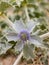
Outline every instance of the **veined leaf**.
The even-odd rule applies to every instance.
[[[27,59],[31,59],[35,57],[34,53],[33,52],[33,47],[32,49],[31,45],[25,44],[23,49],[24,57]]]

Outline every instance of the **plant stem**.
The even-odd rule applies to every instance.
[[[49,37],[49,32],[47,33],[46,33],[40,36],[40,37],[44,39],[44,38]]]
[[[13,65],[18,65],[18,64],[20,61],[23,55],[23,51],[22,51],[15,62]]]
[[[30,20],[27,7],[25,4],[24,8],[25,12],[27,18],[26,18],[28,22]]]

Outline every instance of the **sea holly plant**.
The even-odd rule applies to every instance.
[[[8,23],[9,26],[12,27],[13,30],[14,30],[14,32],[10,32],[8,33],[6,32],[7,34],[6,34],[6,37],[8,41],[12,41],[13,40],[13,41],[17,41],[16,46],[15,46],[16,51],[18,51],[21,52],[20,56],[18,58],[15,63],[13,64],[14,65],[18,64],[19,61],[20,61],[21,57],[24,55],[25,58],[30,59],[31,58],[31,59],[35,57],[35,55],[34,55],[34,50],[33,49],[34,49],[34,46],[33,45],[35,45],[35,46],[43,48],[45,46],[42,44],[43,43],[40,37],[33,35],[32,32],[35,26],[38,24],[40,24],[38,22],[35,22],[36,21],[30,20],[25,23],[23,22],[23,20],[21,19],[20,20],[16,20],[13,24],[5,15],[2,16],[6,23]],[[6,20],[8,20],[6,21]],[[7,21],[9,21],[7,22]],[[11,23],[11,24],[10,24]],[[30,26],[31,25],[31,26]]]
[[[36,47],[41,47],[42,49],[43,46],[41,38],[37,36],[31,34],[34,28],[38,23],[39,25],[39,23],[32,20],[30,20],[25,23],[23,23],[22,19],[18,20],[17,20],[13,23],[4,15],[3,14],[3,19],[5,19],[6,24],[7,22],[10,27],[13,27],[11,28],[15,31],[13,32],[9,32],[6,36],[6,37],[8,40],[9,41],[13,41],[11,40],[17,41],[16,46],[15,47],[16,51],[20,51],[21,53],[19,57],[18,56],[19,59],[15,61],[17,62],[13,63],[15,64],[13,65],[18,64],[19,61],[22,56],[23,56],[24,54],[25,58],[30,59],[30,58],[34,58],[34,56],[35,56],[33,52],[34,52],[33,49],[34,49],[33,45],[38,46]],[[6,19],[7,21],[6,23]],[[31,46],[32,44],[32,48]],[[9,24],[9,22],[10,22],[10,23]],[[30,27],[30,25],[31,25],[31,26]],[[26,50],[27,50],[27,51],[26,52]],[[29,50],[30,50],[30,51],[29,52]]]
[[[12,41],[16,41],[17,42],[15,46],[14,45],[15,50],[20,52],[20,54],[17,59],[13,65],[17,65],[21,59],[22,55],[23,56],[28,60],[28,59],[32,59],[36,56],[34,52],[34,45],[35,47],[46,48],[43,43],[43,40],[41,39],[43,39],[48,36],[49,36],[49,32],[45,34],[44,34],[39,37],[33,33],[33,29],[34,29],[36,25],[40,25],[38,21],[37,23],[37,19],[41,17],[42,17],[44,16],[40,14],[38,8],[39,5],[37,5],[39,4],[34,1],[36,0],[24,0],[26,1],[22,0],[11,0],[7,1],[5,0],[5,3],[4,1],[4,0],[0,2],[0,12],[1,18],[0,19],[4,20],[2,21],[4,22],[8,25],[11,30],[12,28],[12,31],[8,31],[10,30],[6,31],[6,32],[5,36],[8,42]],[[21,16],[19,20],[15,20],[13,24],[10,19],[9,20],[8,16],[6,12],[8,8],[9,8],[12,7],[17,10],[17,7],[20,8],[22,7],[23,9],[23,11],[25,11],[26,18],[25,23],[22,17]],[[2,47],[0,47],[1,48],[3,49],[1,50],[3,55],[4,52],[3,51],[5,48],[5,52],[10,48],[11,48],[11,46],[7,47],[6,46],[8,45],[3,46],[5,45],[1,43],[0,43]],[[32,11],[32,7],[36,10],[33,12],[35,14],[31,15],[32,13],[31,14]],[[35,3],[35,6],[34,4],[32,5],[32,3]],[[6,50],[5,47],[6,47],[7,48]],[[31,6],[31,10],[30,8]],[[32,15],[32,19],[31,17]],[[37,11],[39,12],[36,12]]]
[[[37,23],[33,21],[29,21],[25,23],[27,24],[24,24],[22,20],[18,21],[20,20],[16,21],[15,21],[13,25],[13,26],[17,33],[12,32],[8,33],[7,33],[6,37],[8,40],[9,41],[13,41],[11,40],[17,41],[17,43],[15,47],[17,51],[21,51],[27,42],[27,45],[32,44],[33,44],[38,47],[39,46],[40,47],[41,46],[42,48],[42,40],[37,36],[31,34],[31,33],[34,28],[36,24],[37,26]],[[31,26],[30,27],[30,25],[31,25]]]
[[[13,23],[8,19],[7,16],[4,15],[4,16],[2,16],[4,20],[8,20],[4,22],[8,23],[9,26],[12,27],[13,30],[14,30],[14,32],[10,32],[6,36],[7,39],[8,39],[8,41],[14,40],[14,41],[17,41],[16,46],[15,46],[16,51],[20,51],[21,52],[20,55],[18,56],[18,58],[14,64],[14,65],[18,64],[22,56],[24,56],[25,58],[30,59],[30,58],[34,58],[36,56],[34,55],[34,46],[33,45],[37,46],[37,47],[40,47],[43,48],[43,44],[42,44],[42,41],[41,38],[44,38],[49,35],[49,32],[43,35],[42,35],[40,37],[31,34],[32,31],[33,31],[34,28],[38,24],[35,22],[36,21],[30,20],[30,22],[29,21],[24,24],[24,22],[22,20],[17,20]],[[31,24],[31,27],[30,24]],[[7,22],[7,21],[9,21]],[[18,23],[20,23],[18,24]],[[34,25],[34,24],[36,24]],[[22,27],[20,28],[20,27]],[[23,35],[21,36],[21,35]],[[40,38],[40,37],[42,37]],[[35,42],[37,42],[35,43]],[[29,50],[31,50],[29,51]],[[9,23],[10,22],[10,23]],[[11,24],[11,25],[10,25]],[[33,25],[33,26],[32,25]],[[30,27],[29,27],[30,26]],[[37,43],[37,44],[36,43]],[[29,56],[29,57],[28,57]]]

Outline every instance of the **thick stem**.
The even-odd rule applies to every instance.
[[[40,37],[44,39],[44,38],[49,37],[49,32],[47,33],[46,33],[40,36]]]
[[[27,6],[24,6],[25,13],[27,18],[26,18],[28,22],[30,20],[28,12]]]
[[[23,52],[21,52],[17,59],[14,63],[13,65],[18,65],[18,64],[20,61],[23,55]]]

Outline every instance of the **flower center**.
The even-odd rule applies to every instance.
[[[29,40],[30,36],[29,32],[27,31],[21,31],[20,34],[20,38],[22,41],[26,41]]]

